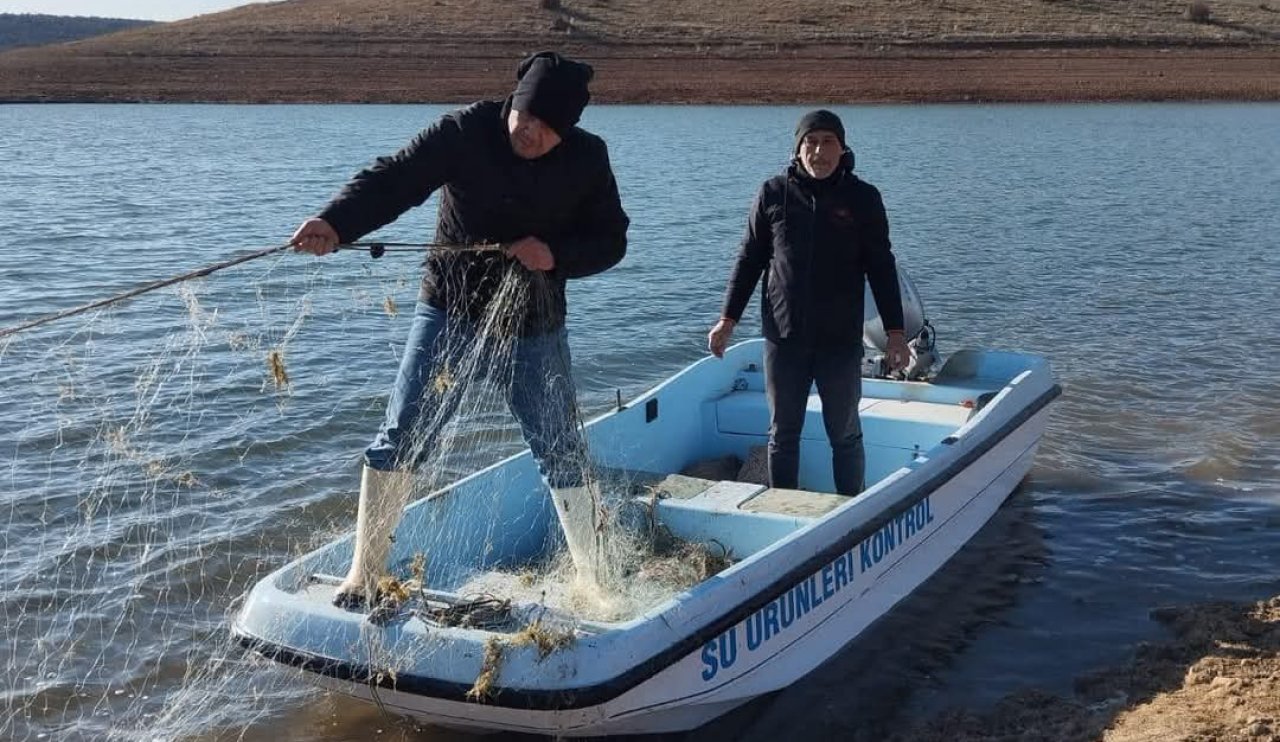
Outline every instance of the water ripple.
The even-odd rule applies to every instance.
[[[946,352],[966,347],[1021,349],[1048,357],[1065,389],[1031,475],[975,558],[990,569],[965,573],[965,588],[943,588],[947,611],[913,603],[906,622],[930,659],[903,656],[914,708],[986,703],[1026,684],[1068,690],[1074,673],[1125,658],[1133,643],[1156,634],[1146,612],[1169,601],[1254,598],[1280,592],[1280,387],[1278,215],[1280,156],[1272,142],[1280,116],[1276,105],[842,107],[861,173],[884,193],[899,259],[913,271]],[[244,590],[266,572],[351,526],[359,453],[377,426],[416,290],[416,260],[284,255],[0,343],[1,513],[8,513],[0,565],[6,636],[1,737],[79,739],[239,735],[317,739],[365,739],[373,712],[343,701],[307,694],[294,677],[265,671],[229,648],[224,619]],[[0,172],[0,326],[70,306],[283,240],[352,171],[407,141],[440,107],[0,106],[6,167]],[[591,107],[584,125],[606,136],[632,225],[628,258],[617,269],[570,285],[571,339],[583,410],[598,413],[700,357],[759,182],[785,165],[798,109],[769,107],[727,108]],[[848,692],[863,667],[851,654],[753,716],[757,738],[806,711],[819,725],[839,722],[812,702]],[[451,475],[518,450],[516,427],[501,410],[481,410],[463,425],[469,440],[486,442],[482,460],[451,460]],[[432,234],[434,202],[380,233],[387,240],[421,241]],[[277,389],[265,366],[266,351],[283,346],[291,384]],[[920,616],[946,616],[949,629],[925,632]],[[754,335],[759,313],[753,301],[740,335]],[[401,740],[440,738],[387,725]],[[389,296],[402,310],[392,318],[382,308]]]

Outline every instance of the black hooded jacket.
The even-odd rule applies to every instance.
[[[565,280],[600,273],[624,258],[629,219],[623,211],[604,140],[575,126],[565,133],[560,144],[540,159],[524,160],[512,151],[505,122],[508,104],[489,101],[446,114],[393,156],[380,158],[373,165],[357,174],[319,216],[335,228],[342,242],[355,241],[425,202],[436,189],[442,189],[435,240],[460,245],[482,242],[508,243],[531,235],[548,243],[556,263],[549,275],[551,299],[529,307],[521,331],[525,335],[555,330],[565,322]],[[427,257],[422,298],[434,306],[475,319],[482,315],[512,259],[497,253],[436,253]]]
[[[721,315],[738,322],[762,274],[762,329],[765,337],[774,342],[791,341],[819,345],[861,345],[865,278],[869,282],[886,329],[902,329],[903,317],[895,260],[891,250],[886,213],[878,190],[843,167],[824,181],[813,180],[793,162],[786,172],[765,181],[751,210],[748,228],[728,285]]]

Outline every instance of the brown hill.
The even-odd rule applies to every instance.
[[[617,101],[740,101],[1165,99],[1172,98],[1280,99],[1280,8],[1255,0],[1219,0],[1190,3],[1154,0],[471,0],[285,0],[63,45],[0,54],[0,100],[424,101],[459,101],[506,92],[517,57],[538,48],[557,48],[593,61],[598,68],[597,99]]]

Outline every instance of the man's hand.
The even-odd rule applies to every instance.
[[[551,271],[555,266],[555,259],[548,245],[537,237],[525,237],[511,244],[505,251],[508,256],[517,260],[527,269],[533,271]]]
[[[887,343],[885,360],[888,372],[892,373],[900,371],[905,368],[910,359],[910,351],[907,345],[903,331],[899,330],[892,330],[887,333]]]
[[[312,218],[303,222],[298,228],[290,240],[290,244],[297,250],[319,256],[333,252],[340,242],[340,237],[331,225],[319,218]]]
[[[725,350],[732,336],[733,331],[736,325],[734,320],[727,318],[721,318],[710,331],[708,335],[708,348],[713,355],[718,358],[722,358]]]

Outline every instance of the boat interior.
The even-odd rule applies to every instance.
[[[733,562],[745,559],[826,515],[853,498],[832,494],[831,455],[817,392],[811,392],[802,436],[800,490],[785,490],[726,477],[712,479],[678,473],[700,461],[733,456],[745,460],[768,440],[769,416],[763,372],[757,363],[747,359],[734,368],[718,367],[715,379],[675,379],[587,426],[591,452],[605,491],[643,505],[646,516],[684,542],[718,545]],[[460,600],[495,573],[508,576],[508,585],[531,564],[544,563],[562,547],[559,525],[533,461],[527,452],[470,476],[410,507],[396,537],[395,570],[406,576],[416,554],[429,554],[424,582],[439,600]],[[946,367],[934,382],[893,382],[865,378],[860,409],[866,455],[867,494],[896,470],[916,468],[928,460],[930,451],[953,435],[1004,386],[1005,379],[983,379],[962,364]],[[300,565],[311,582],[333,583],[351,555],[349,538],[317,553],[309,566]],[[710,374],[700,363],[690,371]]]
[[[810,393],[801,440],[800,489],[774,489],[758,481],[714,480],[680,474],[666,474],[626,468],[623,475],[650,492],[658,511],[657,519],[678,537],[689,542],[723,544],[735,559],[749,556],[808,523],[822,517],[853,498],[832,493],[831,449],[825,434],[820,399],[815,390]],[[988,386],[961,387],[911,383],[914,399],[903,398],[904,384],[866,380],[859,410],[863,430],[868,489],[895,471],[924,460],[928,452],[958,430],[994,391]],[[753,364],[739,371],[729,393],[703,404],[696,419],[701,441],[684,449],[698,455],[671,468],[682,472],[701,459],[731,456],[745,461],[768,443],[769,413],[762,370]]]

